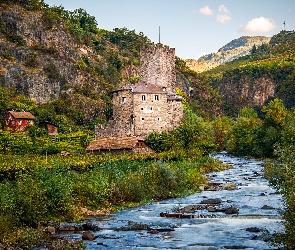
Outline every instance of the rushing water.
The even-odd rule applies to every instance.
[[[265,240],[266,232],[271,234],[282,230],[280,223],[279,210],[282,205],[282,197],[274,192],[276,191],[269,187],[267,180],[263,176],[262,162],[258,161],[232,157],[225,153],[218,153],[211,156],[233,166],[233,168],[220,172],[215,172],[207,175],[210,182],[219,183],[231,183],[235,185],[237,189],[232,190],[204,191],[187,197],[172,199],[151,203],[131,209],[121,211],[109,217],[89,219],[95,224],[99,226],[102,230],[91,232],[99,237],[93,241],[84,241],[87,245],[87,249],[192,249],[202,249],[206,250],[225,249],[274,249]],[[196,215],[201,214],[207,216],[213,215],[217,218],[196,218],[184,219],[160,217],[161,212],[171,211],[176,208],[194,204],[199,204],[203,199],[220,198],[222,201],[222,206],[236,206],[239,210],[239,215],[226,215],[220,212],[214,213],[203,210],[195,211]],[[146,225],[153,229],[159,229],[154,234],[147,230],[132,230],[126,231],[117,229],[127,227],[130,222],[139,223]],[[81,233],[68,235],[65,235],[73,239],[81,239]]]

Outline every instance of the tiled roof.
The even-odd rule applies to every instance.
[[[107,150],[126,149],[133,149],[138,141],[143,141],[142,138],[133,136],[128,136],[130,137],[112,137],[98,138],[91,142],[89,146],[85,149],[88,151],[95,150]]]
[[[154,85],[155,84],[151,84],[137,83],[138,84],[130,85],[126,85],[115,91],[126,90],[131,90],[132,92],[139,93],[166,93],[166,87]]]
[[[10,113],[14,118],[19,119],[25,119],[34,120],[35,118],[35,116],[29,112],[22,112],[11,111],[7,112]]]
[[[140,84],[136,84],[133,88],[133,92],[148,93],[152,93],[156,92],[159,93],[164,92],[162,93],[166,92],[165,88],[161,86],[159,86],[152,84],[148,84],[138,83]]]

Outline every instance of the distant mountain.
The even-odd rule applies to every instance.
[[[188,66],[193,70],[197,72],[202,72],[218,66],[226,63],[245,55],[249,54],[254,45],[259,46],[263,44],[268,44],[271,38],[263,36],[243,36],[233,40],[218,50],[218,52],[214,53],[207,54],[201,57],[197,60],[193,59],[186,59],[187,66]]]

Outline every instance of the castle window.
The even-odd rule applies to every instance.
[[[163,120],[161,119],[163,118],[159,117],[157,118],[158,122],[161,122]]]
[[[154,98],[155,101],[159,101],[159,95],[155,95]]]
[[[122,97],[122,103],[126,103],[126,97]]]
[[[142,110],[144,110],[143,106],[141,109]]]
[[[146,100],[146,96],[144,95],[142,95],[142,101],[145,101]]]
[[[144,122],[145,118],[144,120],[144,117],[141,117],[141,121]]]
[[[150,110],[153,110],[153,107],[150,107]]]

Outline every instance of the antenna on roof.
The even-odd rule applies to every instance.
[[[159,27],[159,44],[160,42],[160,25]]]
[[[286,28],[286,22],[284,20],[283,25],[283,29],[285,32]]]

